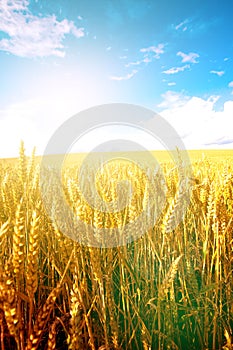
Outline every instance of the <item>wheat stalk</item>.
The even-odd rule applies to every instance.
[[[58,295],[61,290],[61,286],[59,284],[57,287],[52,290],[47,299],[40,309],[39,310],[37,314],[35,322],[31,332],[29,333],[28,340],[26,348],[26,350],[36,350],[38,347],[42,336],[48,321],[50,314],[53,309],[55,301]]]
[[[161,286],[159,288],[159,293],[158,293],[161,298],[165,297],[169,291],[169,290],[172,286],[173,282],[177,272],[179,263],[183,255],[181,255],[175,259],[172,263],[165,277],[162,282]]]

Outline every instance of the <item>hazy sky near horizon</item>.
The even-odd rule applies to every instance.
[[[153,110],[167,120],[176,130],[187,148],[233,148],[233,4],[231,0],[192,1],[122,0],[59,0],[55,1],[43,0],[0,0],[0,157],[17,156],[20,140],[23,139],[29,154],[33,146],[37,146],[37,154],[41,154],[51,136],[61,124],[75,114],[87,108],[106,103],[119,102],[139,105]],[[95,135],[87,136],[79,150],[88,150],[95,138],[99,142],[117,135],[118,131],[114,130],[107,132],[103,130]],[[134,132],[124,130],[125,137],[131,137]],[[149,142],[146,136],[141,138],[142,142]],[[137,140],[139,134],[135,133]]]

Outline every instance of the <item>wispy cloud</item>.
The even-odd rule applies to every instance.
[[[128,75],[122,76],[111,76],[110,79],[112,80],[119,81],[128,80],[132,78],[138,71],[139,70],[133,70],[132,72],[127,74]]]
[[[215,145],[224,145],[233,144],[233,138],[220,137],[220,138],[215,141],[207,143],[205,143],[206,146]]]
[[[164,50],[165,44],[161,43],[156,46],[152,46],[146,47],[139,49],[139,52],[135,60],[129,61],[123,66],[126,68],[133,67],[137,67],[137,71],[136,69],[129,73],[125,75],[121,76],[111,76],[110,79],[112,80],[116,80],[118,81],[131,79],[138,71],[148,64],[160,58],[160,55],[164,53]],[[124,55],[125,56],[120,56],[120,59],[129,59],[129,57]]]
[[[183,106],[189,99],[189,97],[185,96],[183,93],[171,91],[169,90],[170,91],[166,91],[166,93],[162,94],[163,101],[159,104],[158,103],[157,107],[162,108],[177,108]]]
[[[218,75],[220,77],[226,73],[224,71],[220,71],[212,70],[209,72],[212,74]]]
[[[65,57],[65,52],[63,42],[65,35],[70,34],[74,35],[77,39],[84,36],[84,28],[77,28],[73,21],[66,20],[58,21],[55,15],[51,15],[43,17],[33,15],[29,9],[29,0],[16,0],[8,1],[0,1],[0,31],[4,32],[10,38],[4,38],[0,40],[0,50],[5,51],[17,56],[24,57],[39,57],[52,56]]]
[[[228,87],[233,88],[233,81],[231,81],[230,83],[229,81]]]
[[[164,51],[165,44],[161,43],[156,46],[148,46],[150,47],[141,48],[140,51],[143,55],[143,58],[135,61],[130,62],[125,65],[125,67],[135,66],[139,66],[143,64],[147,64],[151,62],[155,59],[159,59],[162,53],[163,55]]]
[[[148,57],[143,58],[145,59],[139,60],[134,62],[134,61],[132,62],[130,62],[124,66],[126,67],[135,66],[135,65],[138,66],[144,63],[145,64],[149,63],[153,60]]]
[[[184,63],[188,62],[193,63],[198,63],[198,61],[196,59],[200,57],[199,54],[191,52],[187,54],[184,53],[180,51],[178,53],[177,51],[177,56],[183,57],[182,58],[182,62]]]
[[[140,52],[147,54],[152,53],[154,58],[159,59],[161,54],[165,53],[164,52],[164,47],[166,46],[162,43],[158,44],[158,46],[151,46],[146,48],[142,48],[141,47]]]
[[[174,82],[168,82],[168,84],[166,85],[171,86],[175,86],[177,84]]]
[[[167,70],[163,71],[164,74],[169,74],[167,75],[174,74],[175,74],[183,71],[191,67],[188,64],[180,67],[173,67]]]
[[[142,62],[142,60],[137,60],[139,61],[131,62],[125,65],[125,67],[135,66],[136,64],[136,66],[141,64]]]
[[[187,26],[186,26],[189,21],[190,20],[186,19],[185,20],[181,22],[177,25],[175,27],[176,30],[180,30],[185,31],[187,30]]]

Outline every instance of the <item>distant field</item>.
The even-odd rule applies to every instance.
[[[200,160],[204,157],[208,158],[213,161],[220,161],[226,159],[233,160],[233,149],[229,149],[227,150],[191,150],[187,151],[191,161],[196,161]],[[163,162],[172,161],[170,154],[166,151],[151,151],[151,152],[158,162]],[[79,163],[87,156],[87,153],[80,153],[76,154],[69,154],[68,156],[69,162],[74,163],[72,164]],[[139,159],[144,157],[144,152],[114,152],[111,154],[115,157],[126,157],[133,153],[137,155]],[[1,159],[0,157],[0,161],[4,164],[13,164],[18,158],[7,158]],[[41,156],[37,156],[36,159],[37,163],[41,161]],[[94,152],[93,155],[94,158]]]

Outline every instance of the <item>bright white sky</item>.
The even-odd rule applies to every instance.
[[[59,0],[55,2],[38,0],[0,0],[0,153],[0,157],[17,157],[20,140],[24,140],[28,154],[35,145],[38,154],[42,154],[49,139],[61,124],[75,114],[87,108],[106,103],[121,102],[140,105],[151,109],[166,119],[176,130],[188,149],[206,148],[233,148],[233,24],[232,20],[233,6],[232,1],[217,2],[208,0],[204,2],[199,0],[183,1],[123,0],[113,1]],[[132,128],[123,131],[112,127],[107,130],[101,129],[86,135],[76,148],[81,151],[88,151],[99,143],[113,138],[122,137],[140,142],[144,147],[153,149],[163,147],[146,135]]]

